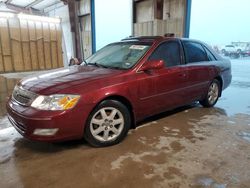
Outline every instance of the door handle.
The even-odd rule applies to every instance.
[[[181,73],[180,72],[179,77],[186,77],[188,75],[185,73]]]

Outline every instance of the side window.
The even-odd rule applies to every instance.
[[[205,50],[210,61],[216,61],[217,60],[209,49],[206,48],[208,47],[203,46]]]
[[[170,41],[162,44],[155,50],[149,58],[149,60],[164,60],[165,64],[166,62],[166,67],[170,67],[178,65],[182,64],[181,63],[180,50],[180,46],[178,42],[174,41]]]
[[[194,42],[184,41],[183,43],[185,52],[186,60],[187,63],[193,63],[197,62],[208,61],[207,55],[203,48],[201,44]]]

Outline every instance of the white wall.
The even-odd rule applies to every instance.
[[[190,31],[190,37],[193,38],[205,41],[212,45],[222,45],[229,44],[233,41],[250,42],[250,27],[249,23],[250,13],[249,9],[250,5],[250,0],[192,0],[191,20]]]
[[[49,12],[48,13],[50,17],[60,17],[62,21],[63,39],[64,63],[64,65],[68,65],[69,59],[72,57],[74,57],[73,43],[71,29],[70,23],[69,16],[68,6],[66,5],[55,9]]]
[[[96,46],[97,50],[106,45],[112,42],[120,41],[120,40],[129,36],[132,34],[132,0],[95,0],[95,7],[96,29]]]

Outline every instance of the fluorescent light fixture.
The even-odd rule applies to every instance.
[[[0,12],[0,18],[13,18],[15,14],[7,12]]]
[[[60,21],[60,18],[54,18],[41,16],[29,15],[21,13],[19,15],[18,13],[18,18],[21,19],[31,21],[38,21],[42,22],[55,23],[60,23],[61,19]]]

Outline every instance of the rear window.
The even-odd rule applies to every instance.
[[[199,62],[208,61],[207,54],[201,44],[200,44],[196,42],[184,41],[183,43],[184,47],[186,63],[192,63]]]
[[[212,61],[216,61],[217,60],[213,54],[212,53],[207,47],[203,46],[207,54],[209,60]]]

